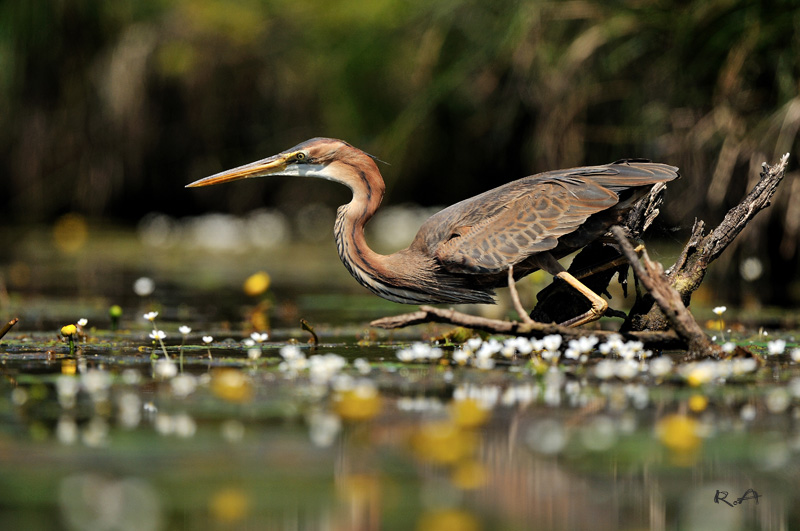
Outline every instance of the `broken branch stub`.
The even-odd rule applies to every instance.
[[[707,268],[733,241],[758,212],[769,206],[771,198],[785,175],[789,154],[787,153],[773,166],[763,163],[759,181],[740,203],[728,211],[721,223],[708,234],[704,235],[705,225],[704,221],[696,220],[688,241],[675,263],[667,270],[666,275],[672,287],[679,293],[684,306],[689,306],[691,296],[703,281]],[[652,296],[649,294],[638,298],[621,330],[663,330],[668,328],[669,321],[656,303]]]
[[[701,357],[720,357],[722,353],[721,347],[711,342],[705,333],[682,302],[680,294],[672,287],[664,272],[661,264],[650,259],[645,249],[640,260],[621,227],[612,227],[611,232],[617,240],[623,253],[629,261],[639,281],[643,284],[657,304],[671,326],[680,338],[684,340],[688,348],[687,356],[694,358]]]

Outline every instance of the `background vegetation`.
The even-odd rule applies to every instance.
[[[291,211],[315,200],[335,205],[347,200],[346,190],[287,181],[223,187],[211,194],[184,190],[183,185],[211,173],[275,153],[313,136],[341,137],[390,163],[383,167],[391,203],[449,204],[514,178],[549,169],[607,162],[626,156],[646,157],[681,166],[684,179],[672,186],[662,216],[662,234],[678,242],[697,216],[713,224],[743,195],[763,163],[791,150],[796,161],[800,120],[800,4],[793,1],[686,0],[682,1],[605,1],[593,0],[509,2],[393,0],[235,0],[64,0],[59,2],[32,0],[0,3],[0,172],[5,176],[0,205],[7,223],[15,225],[50,223],[69,211],[131,225],[152,210],[179,216],[216,210],[243,214],[265,203]],[[800,230],[800,180],[795,170],[788,176],[772,208],[763,213],[717,273],[726,298],[734,303],[754,292],[762,302],[788,304],[797,301],[798,237]],[[757,280],[742,281],[738,265],[752,255],[760,258],[765,271]]]

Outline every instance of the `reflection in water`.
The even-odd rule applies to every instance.
[[[598,362],[591,346],[472,341],[455,349],[416,345],[354,349],[344,344],[321,352],[298,344],[261,342],[258,357],[247,356],[253,340],[215,343],[212,361],[198,337],[184,342],[185,372],[165,375],[148,353],[112,354],[85,346],[76,358],[38,354],[4,354],[0,410],[9,421],[0,441],[0,515],[24,522],[34,508],[49,508],[63,525],[75,529],[207,527],[322,529],[794,529],[800,517],[795,499],[800,434],[796,428],[800,387],[796,366],[771,358],[763,368],[737,360],[680,365],[624,345]],[[548,351],[550,362],[520,355]],[[782,362],[779,382],[770,380]],[[488,358],[494,369],[480,370]],[[24,493],[13,485],[31,485]]]
[[[163,524],[160,505],[157,492],[149,483],[138,478],[130,477],[115,479],[98,474],[88,473],[67,476],[60,483],[58,487],[59,504],[64,523],[72,529],[94,529],[98,530],[111,529],[145,531],[161,529]]]

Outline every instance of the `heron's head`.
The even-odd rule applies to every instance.
[[[186,187],[198,187],[229,182],[247,178],[269,176],[292,176],[313,177],[336,181],[353,188],[358,174],[378,169],[371,157],[362,151],[341,140],[325,138],[317,138],[306,141],[276,155],[235,168],[218,173],[186,185]]]

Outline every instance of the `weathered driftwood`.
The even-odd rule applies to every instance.
[[[657,215],[664,189],[656,189],[632,211],[624,228],[614,227],[611,232],[618,245],[609,245],[607,241],[596,242],[579,253],[570,268],[571,272],[595,262],[616,264],[584,276],[582,281],[597,292],[605,291],[614,273],[619,272],[620,279],[626,278],[627,264],[617,265],[615,259],[621,252],[633,267],[635,275],[648,291],[646,295],[637,294],[637,299],[619,333],[626,339],[642,341],[650,349],[687,349],[687,359],[721,356],[721,349],[710,340],[687,309],[691,296],[703,280],[707,266],[721,254],[754,216],[767,205],[785,174],[788,154],[772,167],[764,163],[760,181],[742,201],[728,212],[721,224],[707,235],[703,237],[704,225],[701,220],[696,222],[689,240],[676,263],[665,274],[662,265],[652,261],[644,250],[640,259],[628,238],[637,240]],[[615,332],[569,328],[553,324],[495,320],[473,316],[452,310],[422,306],[419,311],[372,321],[371,326],[389,329],[431,322],[446,323],[495,333],[539,337],[549,334],[560,334],[567,339],[590,335],[602,338]],[[540,293],[537,308],[567,304],[571,312],[581,304],[573,299],[565,300],[567,292],[556,283]],[[536,317],[537,309],[531,314]]]
[[[722,354],[721,346],[713,344],[683,303],[680,295],[671,285],[664,273],[663,267],[660,263],[652,261],[649,257],[646,250],[642,250],[641,260],[620,227],[612,227],[611,231],[632,267],[636,276],[645,287],[668,321],[671,327],[687,345],[687,358],[710,357],[719,358]]]
[[[777,164],[770,166],[763,162],[760,180],[743,200],[729,211],[719,225],[704,237],[704,221],[696,220],[690,237],[678,259],[667,271],[666,275],[670,283],[680,295],[684,305],[689,306],[691,296],[703,281],[707,267],[722,253],[757,213],[768,206],[772,197],[785,174],[789,155],[787,152]],[[665,330],[671,324],[660,307],[650,294],[637,298],[622,330]]]

